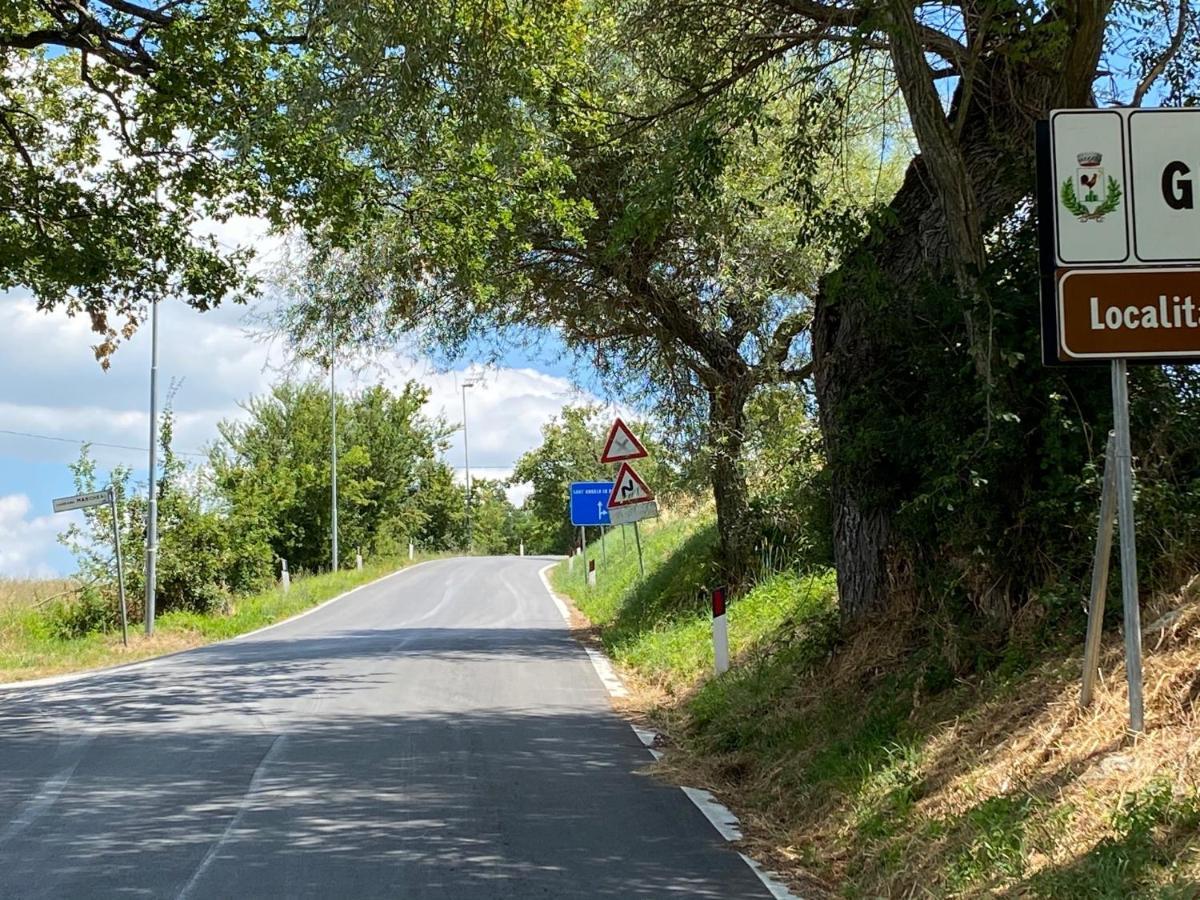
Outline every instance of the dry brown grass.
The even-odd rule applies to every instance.
[[[22,579],[0,578],[0,613],[40,605],[76,590],[79,585],[72,579]]]
[[[910,634],[894,625],[867,630],[809,673],[799,673],[770,706],[746,709],[745,715],[769,720],[744,747],[723,747],[714,741],[712,724],[696,725],[689,697],[674,698],[626,672],[636,689],[631,710],[649,714],[675,747],[656,771],[672,781],[710,787],[741,816],[753,854],[789,876],[806,897],[825,893],[869,897],[960,896],[1053,897],[1200,896],[1200,582],[1145,611],[1146,732],[1134,737],[1127,732],[1127,693],[1120,635],[1107,634],[1096,698],[1088,710],[1078,707],[1079,660],[1048,654],[1014,681],[980,676],[926,697],[917,678],[911,696],[882,698],[906,709],[890,747],[873,735],[868,745],[856,731],[886,691],[896,689],[886,675],[910,663]],[[1126,811],[1151,794],[1156,798],[1145,834],[1128,824]],[[851,755],[862,752],[863,767],[838,767],[838,748]]]

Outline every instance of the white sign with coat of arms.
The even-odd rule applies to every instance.
[[[1050,116],[1055,199],[1056,263],[1061,267],[1096,266],[1127,266],[1200,263],[1200,215],[1194,182],[1200,178],[1200,109],[1098,109],[1054,111]]]

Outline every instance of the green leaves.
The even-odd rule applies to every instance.
[[[395,551],[413,540],[428,548],[442,549],[459,545],[463,495],[454,486],[449,468],[437,458],[448,432],[444,424],[420,413],[428,392],[413,382],[396,394],[379,385],[358,395],[338,397],[339,533],[343,562],[353,559],[354,547],[366,553]],[[282,383],[265,396],[247,402],[248,420],[221,424],[222,444],[213,449],[212,460],[217,488],[226,508],[260,531],[276,556],[287,559],[292,571],[315,571],[330,565],[331,487],[330,396],[323,383]],[[447,515],[447,488],[454,493],[449,502],[454,513]]]

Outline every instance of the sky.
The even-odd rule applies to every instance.
[[[91,348],[97,341],[86,318],[72,318],[60,311],[38,312],[29,294],[18,289],[0,295],[0,577],[48,577],[73,573],[73,559],[56,538],[81,512],[52,514],[51,499],[76,492],[68,465],[79,456],[79,440],[94,442],[92,453],[102,473],[120,464],[133,466],[135,479],[144,483],[148,466],[150,330],[147,326],[119,348],[106,372],[97,363]],[[481,380],[467,392],[471,477],[507,478],[518,456],[540,443],[540,428],[566,404],[598,399],[595,392],[576,388],[569,362],[551,337],[536,351],[515,350],[503,356],[501,364],[485,368],[466,359],[452,370],[439,369],[425,359],[397,352],[368,366],[338,372],[338,388],[352,390],[376,383],[398,386],[413,378],[432,392],[425,411],[459,427],[462,421],[462,382],[466,374]],[[238,403],[267,390],[291,364],[284,346],[255,332],[262,307],[229,305],[201,314],[175,300],[160,305],[158,385],[161,406],[174,382],[175,450],[200,453],[217,438],[217,422],[242,415]],[[269,266],[278,246],[253,219],[209,227],[226,246],[249,245],[258,249],[258,266]],[[461,476],[463,464],[462,434],[457,430],[445,457]],[[528,489],[516,485],[508,494],[518,504]]]

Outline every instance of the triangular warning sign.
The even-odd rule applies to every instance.
[[[644,447],[621,418],[617,418],[609,431],[600,460],[601,463],[614,463],[647,457],[648,453]]]
[[[607,505],[609,509],[622,507],[655,500],[655,495],[645,482],[632,468],[628,463],[623,463],[616,477]]]

